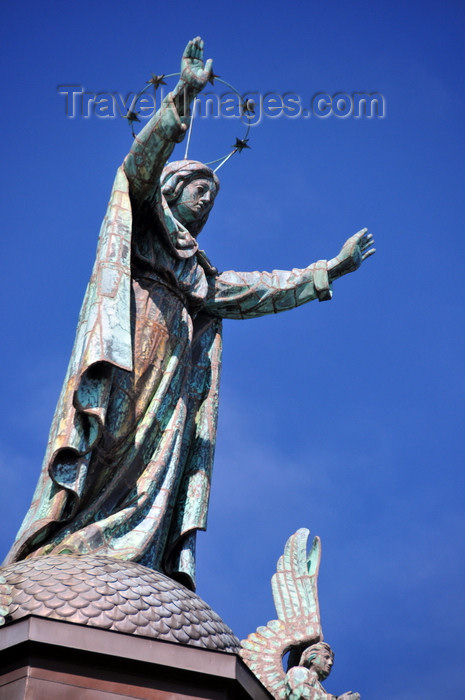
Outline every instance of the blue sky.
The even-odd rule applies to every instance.
[[[377,252],[359,271],[334,283],[334,299],[275,316],[246,322],[226,321],[219,431],[208,531],[199,535],[198,591],[242,638],[275,616],[269,581],[287,536],[304,526],[323,539],[320,600],[324,637],[335,649],[336,663],[325,687],[333,693],[357,689],[365,700],[424,700],[463,696],[464,463],[460,428],[463,421],[463,265],[464,253],[463,214],[463,58],[464,6],[455,2],[390,2],[379,6],[366,2],[235,2],[203,6],[185,1],[126,3],[19,3],[4,5],[2,78],[3,302],[1,466],[2,552],[6,554],[28,505],[40,468],[50,422],[72,344],[76,322],[114,174],[132,142],[124,119],[68,118],[57,85],[77,84],[92,92],[138,92],[152,73],[176,72],[186,41],[200,33],[217,72],[240,91],[297,93],[307,105],[316,93],[380,92],[387,102],[384,119],[269,117],[250,131],[250,146],[219,172],[222,188],[201,240],[210,258],[220,270],[287,269],[334,256],[346,238],[366,225],[376,236]],[[191,157],[208,160],[225,152],[243,130],[233,120],[221,119],[200,124],[193,138]]]

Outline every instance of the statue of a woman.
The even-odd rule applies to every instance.
[[[232,271],[219,274],[198,247],[197,237],[208,217],[219,189],[218,178],[206,165],[187,160],[166,164],[176,143],[182,140],[187,129],[189,104],[211,78],[211,61],[203,65],[203,42],[198,38],[188,43],[184,53],[179,83],[135,140],[131,150],[118,172],[100,234],[95,265],[82,307],[72,356],[51,429],[45,460],[33,501],[5,563],[46,554],[101,554],[142,563],[194,587],[196,529],[205,529],[216,431],[221,350],[221,320],[250,318],[290,309],[314,299],[329,299],[331,281],[357,268],[372,252],[372,237],[363,230],[348,240],[337,258],[316,263],[302,270],[241,273]]]

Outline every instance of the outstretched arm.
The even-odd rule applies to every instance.
[[[205,86],[212,74],[212,61],[208,59],[204,68],[203,59],[203,42],[198,36],[187,44],[182,57],[180,78],[173,92],[166,97],[158,111],[135,138],[130,152],[124,162],[125,171],[130,183],[131,194],[141,200],[151,194],[158,186],[161,172],[175,145],[183,140],[189,121],[189,111],[190,103]]]
[[[205,310],[210,314],[227,318],[239,319],[252,318],[291,309],[318,298],[321,302],[332,297],[331,285],[332,281],[358,268],[364,260],[374,254],[373,236],[364,228],[346,241],[338,256],[329,261],[322,260],[303,269],[295,269],[290,271],[256,272],[241,272],[229,271],[209,280],[210,289]]]
[[[209,279],[209,292],[205,310],[212,315],[234,319],[254,318],[291,309],[315,299],[325,300],[331,298],[331,294],[327,270],[327,261],[321,260],[304,269],[294,269],[289,271],[275,270],[271,272],[242,272],[228,271]]]

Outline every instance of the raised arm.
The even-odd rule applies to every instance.
[[[166,97],[158,111],[136,137],[130,152],[124,162],[125,171],[130,183],[131,194],[137,198],[142,199],[151,194],[158,186],[162,170],[176,143],[181,142],[188,127],[190,104],[199,92],[204,88],[212,74],[212,63],[210,59],[203,65],[203,42],[199,36],[188,42],[182,58],[180,79],[173,92]]]

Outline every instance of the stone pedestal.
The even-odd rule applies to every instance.
[[[150,700],[269,700],[271,697],[236,654],[205,649],[50,619],[30,615],[0,629],[0,700],[115,700],[131,698]]]

